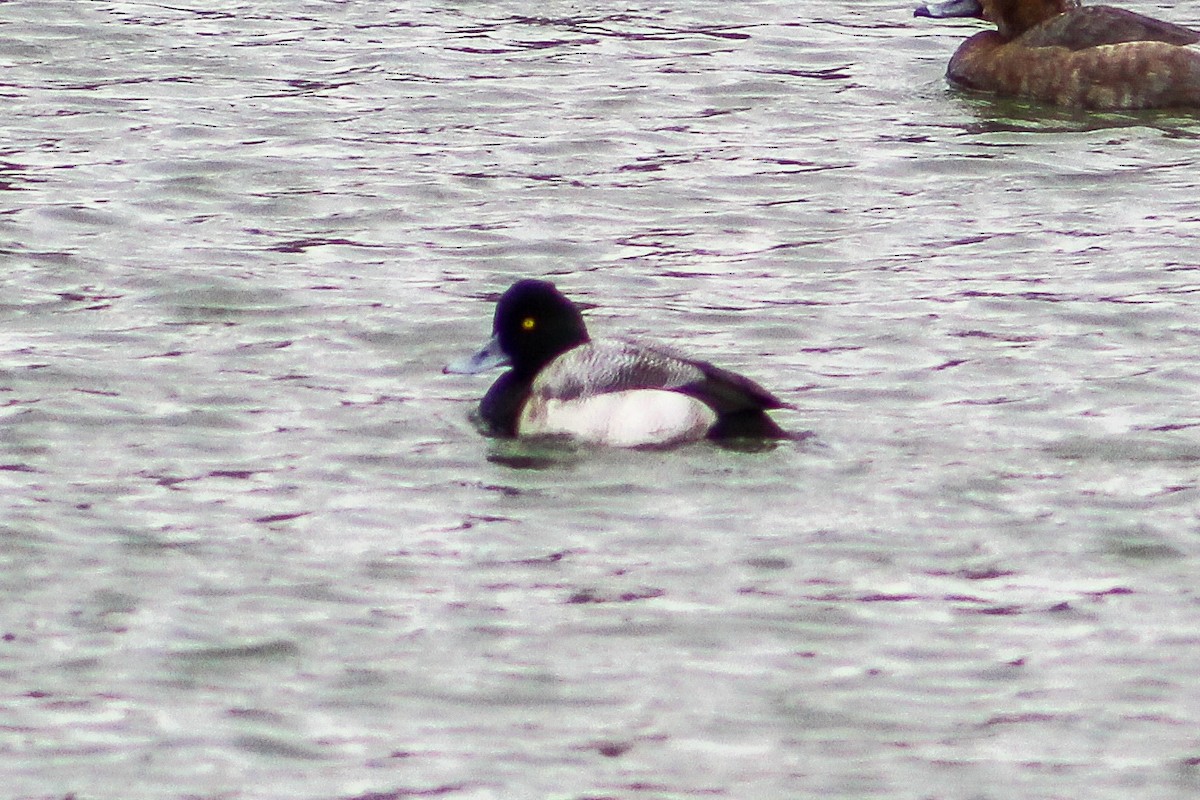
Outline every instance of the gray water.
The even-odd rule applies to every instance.
[[[913,20],[909,2],[586,3],[93,2],[42,0],[0,4],[0,253],[0,483],[0,786],[16,798],[940,798],[1192,798],[1200,789],[1200,246],[1200,119],[1186,113],[1079,115],[948,91],[943,65],[975,24]],[[809,438],[754,453],[697,445],[666,452],[614,452],[487,441],[467,419],[489,381],[439,372],[486,338],[497,293],[522,276],[549,277],[586,308],[592,332],[651,338],[748,374],[797,407],[776,419]],[[1200,25],[1190,4],[1124,3],[1181,24]]]

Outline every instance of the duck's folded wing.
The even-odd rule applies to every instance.
[[[1066,11],[1027,31],[1018,39],[1022,45],[1032,47],[1047,47],[1058,46],[1076,50],[1098,46],[1143,41],[1154,41],[1177,45],[1189,45],[1200,41],[1200,32],[1184,27],[1118,8],[1107,6],[1087,6]]]
[[[704,373],[695,365],[661,350],[622,340],[588,342],[564,353],[541,370],[533,384],[533,391],[543,397],[561,400],[573,400],[602,394],[638,389],[662,389],[675,390],[704,378]]]
[[[533,391],[547,398],[569,400],[605,393],[641,389],[663,389],[681,392],[703,401],[720,415],[739,411],[784,408],[789,407],[760,385],[746,377],[702,361],[690,359],[661,347],[620,340],[593,341],[565,353],[545,368],[534,382]]]
[[[736,413],[740,411],[791,408],[789,404],[783,402],[759,384],[744,376],[704,362],[691,362],[703,373],[703,380],[682,386],[679,390],[701,399],[720,414]]]

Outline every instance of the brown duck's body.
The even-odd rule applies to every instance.
[[[1028,98],[1067,107],[1095,109],[1138,109],[1200,106],[1200,51],[1185,46],[1200,41],[1200,32],[1108,6],[1078,8],[1073,0],[981,0],[975,5],[979,16],[996,24],[998,29],[977,34],[962,44],[950,62],[946,77],[957,86],[1008,96]]]

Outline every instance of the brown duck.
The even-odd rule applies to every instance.
[[[1110,6],[1079,7],[1078,0],[950,0],[918,7],[916,17],[979,17],[995,24],[997,29],[976,34],[962,44],[950,61],[946,77],[956,86],[1005,96],[1027,98],[1067,107],[1094,109],[1138,109],[1200,106],[1200,52],[1185,46],[1200,41],[1200,33],[1187,28]]]

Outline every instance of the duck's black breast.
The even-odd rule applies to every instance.
[[[515,372],[510,370],[502,375],[493,383],[480,402],[478,411],[489,435],[501,437],[514,437],[518,435],[518,422],[521,411],[530,396],[532,380],[519,377]]]

